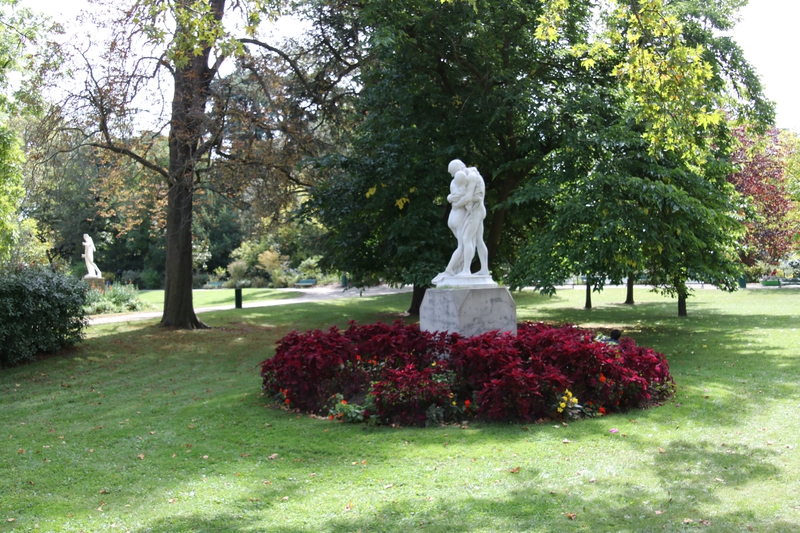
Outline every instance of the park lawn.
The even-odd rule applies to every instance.
[[[235,301],[234,289],[198,289],[193,291],[193,303],[195,308],[209,307],[225,305],[234,305]],[[269,289],[258,289],[244,288],[242,292],[242,302],[253,302],[293,298],[301,296],[303,292]],[[150,309],[162,309],[164,301],[164,290],[145,290],[139,292],[139,297]]]
[[[662,407],[570,423],[468,423],[464,427],[398,428],[349,425],[282,410],[261,396],[257,363],[274,352],[274,341],[293,329],[345,327],[349,320],[392,322],[408,304],[409,294],[205,313],[202,320],[216,329],[189,332],[160,330],[156,320],[91,327],[86,341],[61,355],[0,372],[0,531],[263,532],[585,532],[794,532],[800,530],[800,389],[799,290],[746,290],[732,294],[700,289],[689,302],[689,318],[677,318],[677,302],[639,290],[635,307],[623,305],[622,289],[594,295],[594,310],[583,310],[583,290],[564,290],[552,299],[531,293],[515,294],[520,319],[624,329],[636,342],[666,353],[678,388],[674,399]]]

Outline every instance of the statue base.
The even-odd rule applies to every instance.
[[[442,273],[432,280],[432,284],[438,288],[494,288],[499,286],[492,278],[491,275],[470,274],[466,275],[447,275]]]
[[[101,292],[105,292],[106,286],[105,280],[101,277],[94,277],[84,276],[83,280],[88,284],[90,288],[97,290]]]
[[[465,337],[470,337],[491,331],[509,332],[513,334],[517,333],[516,306],[509,290],[505,287],[499,287],[493,282],[494,286],[484,287],[444,288],[428,289],[420,308],[420,329],[424,331],[456,333]]]

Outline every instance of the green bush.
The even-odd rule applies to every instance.
[[[151,269],[146,269],[141,274],[141,279],[144,289],[153,289],[155,290],[163,288],[163,276],[156,271]]]
[[[37,352],[53,352],[82,340],[83,331],[87,324],[84,306],[87,300],[88,286],[80,280],[44,267],[10,267],[0,271],[0,365],[8,366],[32,360]]]
[[[138,291],[134,285],[128,284],[115,284],[108,288],[105,293],[92,289],[89,292],[85,309],[86,313],[90,315],[96,314],[119,313],[134,311],[139,311],[145,309],[145,304],[138,298]]]

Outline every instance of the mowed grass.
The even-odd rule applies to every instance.
[[[193,301],[195,308],[209,307],[225,305],[235,305],[235,289],[199,289],[193,291]],[[292,291],[269,289],[256,289],[244,288],[242,292],[242,302],[253,302],[293,298],[303,295],[298,291]],[[139,292],[139,298],[152,309],[162,309],[164,301],[164,290],[146,290]]]
[[[635,306],[626,306],[622,289],[594,295],[595,310],[583,310],[583,290],[564,290],[552,299],[530,293],[515,294],[520,319],[566,322],[602,329],[620,327],[638,342],[666,353],[677,385],[677,396],[663,407],[577,422],[510,424],[469,422],[466,427],[398,428],[348,425],[281,410],[261,396],[257,363],[274,353],[274,342],[292,329],[346,327],[348,320],[393,322],[409,304],[408,294],[207,313],[202,318],[216,329],[192,332],[162,331],[154,321],[91,327],[87,341],[59,356],[0,372],[0,531],[263,532],[619,532],[706,531],[771,533],[800,531],[800,332],[800,290],[745,290],[732,294],[700,289],[689,302],[689,318],[678,319],[676,302],[641,290]]]

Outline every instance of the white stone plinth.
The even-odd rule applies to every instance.
[[[420,310],[420,329],[424,331],[445,331],[469,337],[496,330],[517,334],[516,305],[508,289],[504,287],[475,287],[469,288],[427,289]]]
[[[491,275],[470,274],[468,275],[447,275],[443,273],[433,279],[432,283],[438,288],[471,288],[498,287],[498,284],[492,279]]]
[[[86,275],[83,279],[90,287],[101,292],[105,292],[106,286],[105,281],[102,277],[90,276]]]

